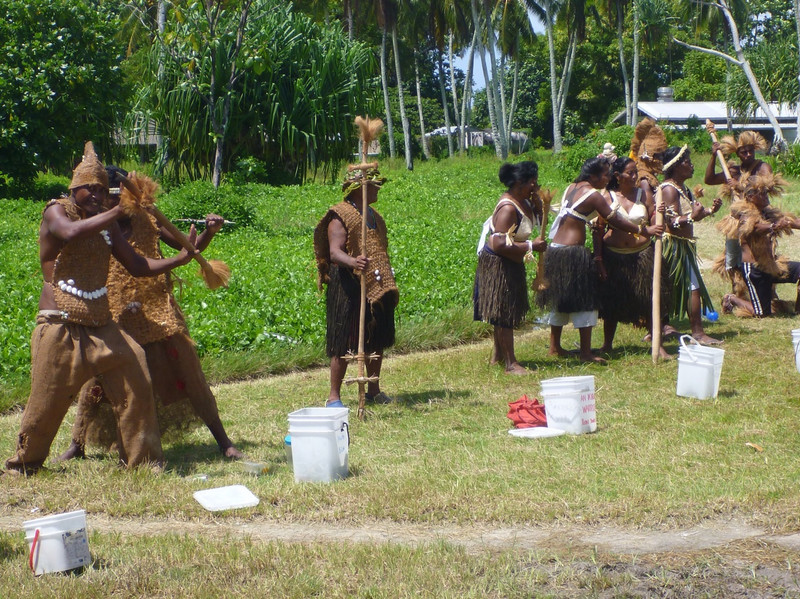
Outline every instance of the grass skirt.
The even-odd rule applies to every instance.
[[[498,327],[515,328],[520,325],[530,308],[526,278],[526,271],[524,263],[518,263],[484,249],[479,255],[473,294],[474,312],[474,319],[486,322]]]
[[[548,247],[545,256],[545,277],[549,284],[547,288],[538,294],[537,301],[539,306],[555,312],[570,313],[596,310],[598,303],[598,274],[591,253],[585,246]]]
[[[326,350],[328,357],[342,357],[349,351],[358,352],[360,301],[360,281],[350,270],[331,264],[329,270],[329,280],[326,291],[327,317]],[[395,332],[394,311],[397,304],[397,292],[385,294],[380,301],[368,302],[365,326],[365,349],[366,353],[381,352],[395,343]]]
[[[599,315],[602,319],[632,324],[636,326],[645,327],[652,317],[652,298],[654,246],[650,243],[640,252],[625,254],[615,252],[605,246],[603,252],[604,264],[607,274],[607,280],[600,283],[600,302]],[[669,313],[672,294],[672,287],[669,279],[668,268],[661,268],[661,315],[663,321]]]

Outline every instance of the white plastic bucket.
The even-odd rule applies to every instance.
[[[348,477],[349,428],[348,419],[349,408],[304,408],[288,414],[289,432],[291,439],[292,465],[296,482],[330,482]]]
[[[719,389],[719,384],[725,351],[723,349],[704,346],[688,335],[683,335],[680,340],[676,394],[680,396],[701,399],[717,398]],[[687,346],[687,340],[690,342]]]
[[[548,428],[562,430],[571,434],[578,434],[594,432],[597,428],[596,417],[595,392],[594,376],[581,376],[577,377],[563,377],[544,380],[540,382],[542,389],[541,397],[544,404]]]
[[[800,329],[793,329],[791,333],[794,352],[795,365],[798,372],[800,372]]]
[[[91,561],[88,545],[88,538],[86,528],[86,517],[84,509],[23,522],[26,538],[29,548],[29,565],[36,575],[51,572],[58,572],[70,570],[88,565]]]

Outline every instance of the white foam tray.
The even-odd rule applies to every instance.
[[[193,494],[194,498],[206,509],[210,511],[217,511],[255,506],[259,504],[259,498],[243,485],[233,485],[229,486],[215,488],[198,491]]]

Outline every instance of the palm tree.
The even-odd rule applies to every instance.
[[[550,72],[551,99],[553,115],[553,150],[558,153],[563,149],[562,130],[567,96],[578,43],[583,37],[585,30],[585,0],[526,0],[529,9],[541,19],[544,23],[548,41]],[[556,20],[560,14],[563,18],[569,31],[568,42],[560,77],[556,70],[556,55],[554,35]]]
[[[504,130],[506,134],[505,146],[510,149],[514,112],[515,113],[519,68],[520,53],[524,43],[535,39],[535,35],[524,5],[517,0],[499,0],[498,7],[500,13],[499,26],[499,45],[501,52],[501,72],[506,74],[505,60],[507,56],[513,63],[512,85],[510,106],[506,112],[505,102],[500,102],[503,108]],[[501,86],[501,98],[504,98],[504,86]]]
[[[471,0],[471,11],[476,34],[476,42],[486,85],[487,105],[495,150],[498,157],[505,160],[508,151],[504,146],[505,136],[502,131],[502,126],[498,114],[499,88],[497,88],[497,67],[494,57],[494,39],[491,20],[488,13],[487,6],[488,0],[480,0],[481,7],[479,11],[479,0]],[[490,53],[491,65],[491,75],[486,63],[486,57],[483,50],[488,47]]]

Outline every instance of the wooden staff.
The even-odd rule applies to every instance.
[[[654,247],[653,282],[652,287],[652,306],[651,327],[652,349],[651,347],[652,360],[655,365],[658,361],[662,335],[661,326],[661,283],[662,261],[662,246],[663,242],[661,234],[655,238]],[[656,225],[664,225],[664,215],[659,209],[663,204],[662,193],[660,189],[656,192],[655,204],[656,212]]]
[[[542,201],[542,219],[540,231],[540,237],[544,239],[549,217],[551,203],[553,195],[553,191],[549,190],[544,190],[539,194]],[[544,291],[548,286],[548,282],[545,278],[544,269],[545,251],[540,251],[539,256],[536,274],[531,284],[533,291]]]
[[[201,267],[201,274],[207,287],[211,289],[216,289],[222,286],[227,287],[230,276],[230,268],[222,261],[216,260],[208,261],[199,253],[186,235],[182,232],[156,207],[154,203],[150,203],[149,207],[151,212],[161,226],[171,233],[181,246],[191,253],[194,260],[198,262]],[[132,180],[126,177],[122,177],[121,181],[124,186],[134,197],[137,202],[142,202],[142,192]]]
[[[717,150],[716,154],[726,179],[726,181],[732,179],[727,163],[721,150]],[[705,126],[713,142],[717,143],[718,140],[714,123],[710,119],[706,119]]]
[[[376,169],[378,166],[377,162],[367,163],[368,149],[370,142],[379,135],[383,127],[383,122],[379,119],[356,117],[355,124],[359,127],[362,146],[362,164],[348,166],[349,171],[360,170],[362,174],[362,208],[361,251],[362,255],[367,256],[367,236],[368,194],[366,172],[370,169]],[[358,364],[358,376],[345,382],[349,384],[357,381],[359,389],[358,418],[364,421],[366,414],[365,405],[367,384],[378,380],[378,376],[368,377],[366,371],[365,337],[367,300],[366,285],[366,270],[362,270],[360,277],[361,294],[360,299],[359,331],[358,352],[355,357]],[[369,360],[378,358],[377,354],[369,356]]]

